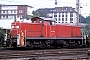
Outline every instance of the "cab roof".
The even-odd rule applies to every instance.
[[[37,19],[43,20],[46,21],[44,20],[50,21],[54,21],[55,23],[56,19],[51,18],[39,17],[34,17],[30,19],[32,20],[36,20]]]

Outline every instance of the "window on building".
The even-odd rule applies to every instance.
[[[70,23],[73,23],[73,18],[70,18]]]
[[[64,18],[62,18],[62,21],[64,21]]]
[[[67,15],[66,16],[67,18]]]
[[[5,10],[3,10],[3,13],[5,13]]]
[[[73,17],[73,12],[70,12],[70,17]]]
[[[73,21],[73,18],[70,18],[70,21]]]
[[[64,12],[62,12],[62,17],[64,17]]]
[[[64,23],[64,21],[61,22]]]
[[[67,18],[64,20],[67,21]]]
[[[60,23],[60,22],[59,21],[59,23]]]
[[[61,17],[61,14],[60,16],[61,13],[59,13],[59,17]]]
[[[14,10],[14,13],[16,13],[16,10]]]
[[[8,15],[5,17],[8,18]]]
[[[68,14],[66,11],[66,16],[67,18]]]
[[[73,21],[70,21],[70,23],[73,23]]]
[[[60,18],[60,13],[59,16]]]
[[[66,21],[65,23],[67,23]]]
[[[4,18],[7,16],[3,15],[3,19]]]
[[[19,13],[23,13],[23,10],[19,10]]]
[[[61,16],[64,17],[64,15]]]
[[[59,20],[60,22],[60,17]]]
[[[57,15],[54,15],[54,17],[57,17]]]
[[[18,16],[14,15],[13,14],[12,18],[16,18]],[[19,16],[20,18],[20,15]]]

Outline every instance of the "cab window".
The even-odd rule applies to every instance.
[[[55,22],[51,21],[50,24],[51,25],[55,25]]]

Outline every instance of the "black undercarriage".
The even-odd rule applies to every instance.
[[[53,48],[63,47],[67,47],[65,48],[70,47],[71,48],[80,47],[84,47],[88,46],[88,40],[87,40],[80,38],[25,38],[25,42],[24,40],[25,44],[24,42],[25,46],[23,47],[32,48],[38,47],[43,48],[48,48],[55,47]],[[18,47],[17,44],[17,39],[13,38],[12,41],[12,47]]]

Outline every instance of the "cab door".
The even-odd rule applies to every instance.
[[[52,38],[56,37],[55,26],[52,22],[48,21],[44,21],[44,37],[48,38]]]
[[[56,31],[55,26],[50,26],[50,34],[51,38],[55,38],[56,36]]]
[[[44,32],[43,30],[44,36],[46,38],[50,38],[50,22],[48,21],[44,21],[44,29],[43,27]]]

